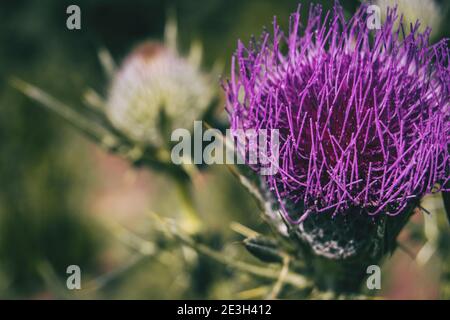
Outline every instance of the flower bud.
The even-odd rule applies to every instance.
[[[126,59],[114,79],[109,92],[107,114],[112,124],[132,140],[141,144],[147,144],[160,148],[169,138],[166,133],[176,128],[191,128],[194,121],[201,117],[211,102],[213,94],[213,88],[205,75],[201,73],[197,65],[182,57],[161,43],[148,41],[136,47]]]
[[[386,14],[388,7],[393,8],[397,6],[398,15],[403,15],[403,22],[405,29],[404,31],[408,34],[410,29],[410,25],[415,25],[416,21],[420,22],[419,32],[423,32],[428,26],[432,31],[432,35],[436,35],[441,26],[443,19],[440,13],[442,8],[433,0],[378,0],[374,3],[380,7],[382,16],[386,19]]]

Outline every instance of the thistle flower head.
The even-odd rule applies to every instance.
[[[212,99],[213,90],[207,77],[201,73],[197,65],[178,55],[176,51],[169,48],[162,43],[152,42],[145,42],[136,48],[125,60],[122,67],[116,75],[109,92],[107,114],[111,122],[120,130],[137,142],[157,146],[163,145],[164,138],[161,133],[161,117],[163,116],[169,121],[170,129],[179,128],[191,128],[194,120],[202,116]]]
[[[227,105],[232,129],[278,129],[280,142],[279,173],[263,178],[283,208],[284,218],[294,224],[302,223],[310,213],[328,213],[334,216],[345,212],[396,215],[408,209],[424,195],[439,186],[443,187],[449,181],[450,103],[450,87],[449,50],[445,41],[429,46],[429,30],[419,33],[419,24],[412,25],[409,35],[402,34],[407,26],[394,27],[399,18],[395,9],[388,9],[385,22],[380,30],[370,30],[367,26],[367,7],[363,4],[350,20],[345,20],[342,9],[336,1],[333,11],[324,13],[320,5],[311,5],[307,24],[302,28],[299,10],[290,17],[289,33],[285,36],[275,20],[273,24],[273,34],[263,33],[259,41],[253,40],[247,48],[240,41],[232,62],[231,80],[224,85],[227,96]],[[294,217],[287,208],[288,203],[303,210]]]

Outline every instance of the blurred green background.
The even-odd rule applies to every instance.
[[[217,60],[225,65],[223,75],[228,75],[230,57],[236,46],[237,39],[248,40],[251,34],[259,34],[264,26],[270,28],[273,16],[286,28],[289,14],[297,8],[297,1],[225,0],[166,1],[160,0],[119,1],[115,0],[81,1],[0,1],[0,298],[67,298],[65,287],[67,265],[78,264],[82,271],[82,283],[101,283],[98,287],[79,294],[83,298],[258,298],[258,287],[267,285],[248,276],[238,274],[205,258],[197,257],[202,263],[189,263],[194,253],[182,248],[170,248],[146,259],[134,259],[136,252],[126,246],[120,237],[105,226],[109,222],[117,223],[146,237],[152,221],[148,217],[149,210],[171,216],[177,205],[171,182],[158,173],[132,168],[125,162],[101,150],[80,135],[58,117],[45,111],[10,86],[9,80],[13,75],[34,84],[71,105],[81,108],[81,94],[89,86],[104,94],[109,84],[97,60],[98,48],[106,47],[118,63],[134,45],[146,39],[162,39],[167,13],[170,9],[177,14],[181,52],[186,52],[192,40],[201,40],[204,48],[204,69],[208,70]],[[264,225],[252,200],[240,187],[224,166],[209,168],[195,184],[195,201],[210,230],[209,243],[218,248],[239,256],[247,256],[239,242],[240,237],[227,227],[233,220],[262,231]],[[388,297],[415,298],[433,298],[441,296],[440,276],[450,278],[450,270],[440,273],[448,263],[436,256],[424,267],[417,267],[405,253],[398,252],[388,265],[390,276],[383,292]],[[66,7],[76,3],[81,9],[82,30],[66,29]],[[404,236],[417,247],[424,243],[421,217],[417,217],[410,228],[417,237]],[[448,14],[437,38],[449,35]],[[342,1],[347,12],[354,12],[358,1]],[[448,234],[444,233],[443,256],[447,255]],[[332,1],[322,1],[327,8]]]

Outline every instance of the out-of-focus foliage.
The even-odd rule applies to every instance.
[[[12,3],[2,3],[1,13],[0,50],[0,84],[0,274],[0,297],[23,297],[42,293],[46,276],[50,271],[63,276],[69,261],[83,261],[87,271],[95,267],[98,243],[93,233],[94,222],[85,219],[80,199],[84,196],[81,188],[89,174],[89,170],[80,159],[85,151],[73,138],[74,134],[58,124],[56,119],[37,110],[30,101],[12,91],[7,79],[13,74],[20,74],[45,86],[53,86],[70,99],[76,96],[76,92],[71,92],[70,87],[81,80],[81,76],[73,71],[79,68],[68,55],[76,45],[67,40],[64,52],[64,42],[57,40],[57,22],[41,3],[24,1]],[[66,79],[61,82],[54,79]]]

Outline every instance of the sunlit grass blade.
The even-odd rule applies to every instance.
[[[100,48],[98,52],[98,56],[100,63],[102,66],[104,71],[108,78],[112,78],[116,72],[117,68],[116,64],[112,56],[109,51],[105,48]]]

